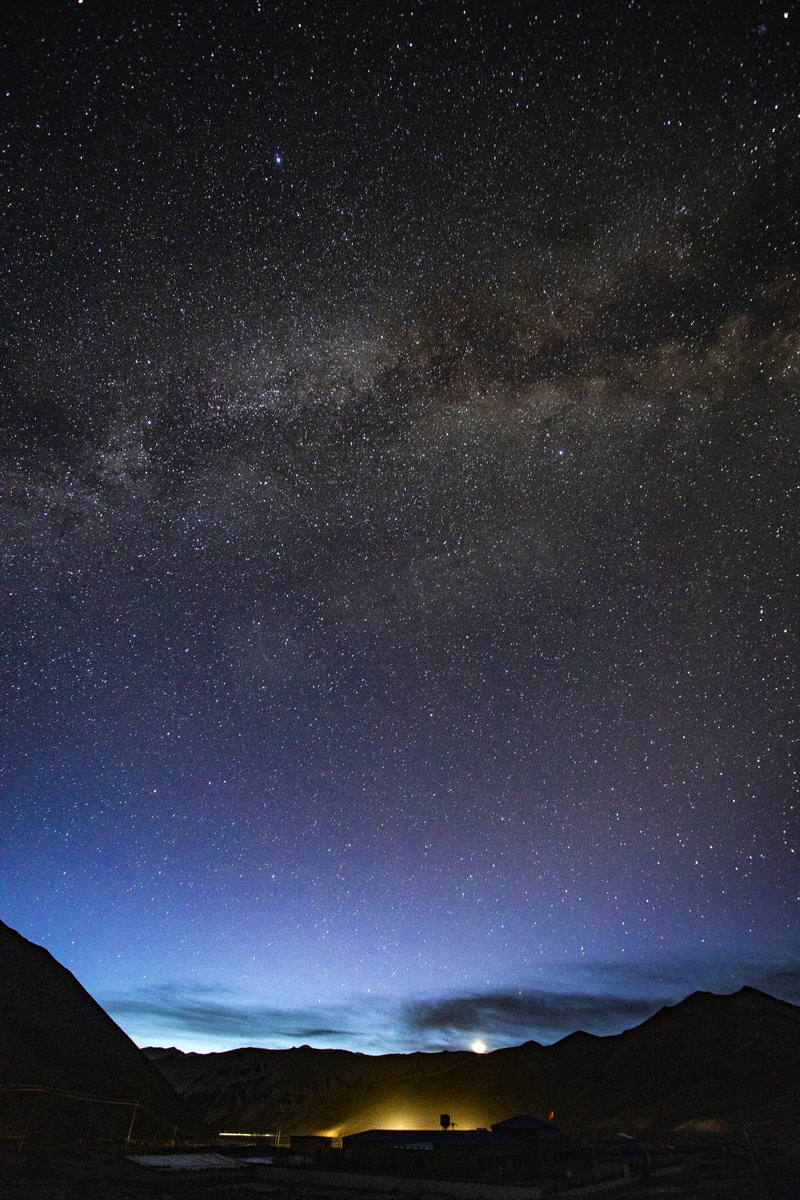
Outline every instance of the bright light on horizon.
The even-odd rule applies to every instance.
[[[487,1052],[487,1047],[484,1041],[477,1039],[471,1043],[471,1050],[476,1053],[482,1054]]]

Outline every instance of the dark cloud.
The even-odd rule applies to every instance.
[[[413,1003],[407,1007],[406,1014],[409,1030],[418,1034],[432,1033],[461,1035],[477,1034],[505,1041],[511,1040],[524,1041],[536,1036],[565,1035],[578,1029],[599,1033],[616,1032],[627,1023],[633,1027],[651,1015],[669,1000],[571,992],[560,993],[534,990],[511,990]]]
[[[325,1037],[346,1038],[352,1036],[350,1030],[319,1026],[319,1009],[310,1014],[301,1009],[292,1011],[255,1007],[213,999],[221,990],[209,987],[189,988],[182,985],[162,984],[131,995],[112,997],[104,1005],[111,1015],[129,1023],[145,1020],[149,1026],[173,1030],[185,1034],[199,1034],[245,1041],[294,1038]]]
[[[747,981],[750,985],[777,997],[793,1003],[800,1003],[800,963],[791,966],[776,968],[757,968],[742,972],[747,975]]]
[[[452,1047],[454,1041],[461,1046],[465,1035],[479,1035],[506,1045],[530,1039],[549,1041],[580,1029],[600,1035],[616,1033],[641,1023],[665,1005],[674,1005],[697,989],[729,994],[746,985],[793,1003],[800,1001],[800,966],[774,967],[761,964],[611,964],[594,967],[591,972],[600,987],[615,983],[617,991],[548,991],[533,989],[514,989],[414,1002],[404,1010],[410,1036],[424,1036],[427,1049]]]
[[[617,963],[599,964],[591,968],[591,978],[599,986],[636,995],[659,994],[671,994],[672,999],[664,1002],[674,1003],[697,989],[727,994],[747,985],[790,1002],[800,1001],[800,963],[783,965],[747,962],[703,963],[685,961],[670,964],[650,963]]]
[[[170,983],[105,998],[104,1007],[129,1030],[140,1030],[150,1040],[168,1032],[189,1039],[216,1039],[230,1045],[295,1045],[306,1041],[357,1046],[370,1052],[434,1051],[464,1047],[478,1035],[494,1047],[514,1045],[533,1039],[547,1044],[580,1029],[598,1035],[611,1035],[640,1024],[665,1005],[674,1005],[697,989],[728,994],[747,984],[790,1002],[800,1001],[800,968],[750,964],[706,966],[691,963],[666,965],[609,963],[590,969],[586,989],[551,990],[515,988],[413,1001],[400,1005],[366,996],[355,998],[348,1004],[286,1009],[257,1006],[229,997],[224,988]]]
[[[415,1002],[397,1009],[367,1003],[367,998],[348,1009],[289,1010],[257,1007],[220,998],[222,989],[188,987],[178,984],[164,984],[106,1000],[105,1006],[112,1015],[130,1027],[146,1024],[148,1030],[221,1038],[242,1044],[281,1042],[288,1040],[364,1038],[376,1024],[382,1027],[384,1045],[387,1039],[400,1050],[432,1050],[463,1046],[466,1036],[479,1034],[498,1044],[513,1044],[534,1038],[549,1041],[581,1028],[598,1033],[612,1033],[641,1022],[670,1000],[577,992],[512,990]],[[343,1015],[359,1027],[357,1032],[341,1027]],[[327,1024],[320,1023],[320,1016],[329,1018]]]

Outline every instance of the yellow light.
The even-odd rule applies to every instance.
[[[486,1043],[479,1039],[477,1039],[471,1043],[471,1050],[476,1053],[481,1054],[486,1053],[487,1049]]]

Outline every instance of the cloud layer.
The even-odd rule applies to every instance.
[[[124,995],[109,998],[105,1005],[111,1015],[129,1025],[188,1035],[199,1035],[241,1044],[274,1040],[315,1038],[347,1040],[353,1036],[352,1031],[326,1023],[324,1018],[337,1010],[286,1010],[253,1006],[224,999],[227,990],[221,988],[192,986],[165,983]]]
[[[507,1044],[528,1039],[536,1032],[550,1041],[554,1035],[565,1035],[578,1029],[594,1032],[617,1032],[620,1028],[639,1024],[669,1000],[583,993],[562,993],[533,990],[515,990],[446,998],[413,1004],[406,1009],[408,1030],[424,1036],[434,1033],[447,1037],[479,1033]]]
[[[492,1048],[517,1044],[531,1039],[549,1043],[580,1029],[598,1035],[613,1034],[642,1023],[663,1005],[675,1003],[695,989],[730,993],[746,983],[791,1002],[800,1002],[800,966],[784,968],[744,964],[717,974],[709,967],[704,980],[698,967],[668,968],[657,974],[650,968],[611,964],[599,969],[598,990],[514,988],[417,1000],[399,1005],[365,996],[346,1004],[290,1009],[253,1005],[218,987],[166,983],[106,998],[104,1007],[142,1042],[157,1042],[165,1037],[203,1048],[225,1049],[241,1045],[263,1045],[278,1048],[307,1043],[320,1047],[340,1047],[372,1053],[465,1048],[478,1035]]]

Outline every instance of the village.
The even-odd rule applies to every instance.
[[[0,1155],[7,1200],[183,1200],[242,1200],[253,1195],[309,1200],[378,1200],[381,1196],[475,1200],[542,1200],[546,1197],[606,1195],[624,1200],[644,1200],[652,1196],[696,1200],[796,1200],[796,1175],[778,1148],[743,1125],[740,1134],[636,1136],[622,1132],[608,1136],[577,1136],[561,1130],[553,1118],[520,1113],[485,1128],[458,1129],[445,1112],[437,1129],[370,1129],[346,1135],[265,1133],[230,1131],[194,1137],[174,1127],[165,1139],[153,1114],[121,1107],[86,1096],[37,1088],[36,1093],[5,1090]]]

